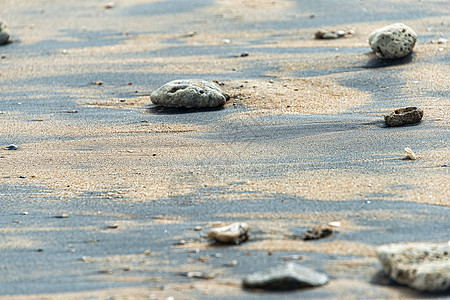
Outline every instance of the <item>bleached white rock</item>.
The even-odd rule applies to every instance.
[[[407,285],[419,291],[436,292],[450,291],[450,246],[446,243],[439,244],[435,243],[401,243],[399,244],[390,244],[381,246],[377,248],[378,257],[383,267],[385,272],[390,278],[399,283]]]
[[[394,59],[405,57],[411,53],[417,40],[417,34],[409,27],[401,23],[397,23],[375,30],[369,37],[369,43],[372,49],[379,58]]]

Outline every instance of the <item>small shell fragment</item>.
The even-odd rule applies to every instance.
[[[414,152],[410,148],[406,147],[404,150],[405,155],[405,159],[414,160],[418,159],[417,158]]]
[[[340,227],[341,226],[341,222],[335,221],[333,222],[328,223],[329,226],[336,227]]]

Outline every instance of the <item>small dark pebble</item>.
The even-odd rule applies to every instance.
[[[18,150],[19,147],[16,145],[12,144],[8,146],[5,148],[8,150]]]
[[[21,175],[21,176],[18,177],[22,179],[24,179],[28,177],[26,176]]]
[[[70,111],[66,111],[66,113],[78,113],[78,111],[76,110],[68,110]]]
[[[42,249],[36,249],[36,252],[44,252],[44,250]]]
[[[245,57],[249,56],[249,53],[245,52],[244,52],[240,54],[240,57]]]

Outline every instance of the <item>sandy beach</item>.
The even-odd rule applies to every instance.
[[[0,299],[171,299],[300,299],[417,299],[435,297],[392,282],[383,272],[374,251],[378,245],[401,242],[449,242],[450,221],[449,131],[450,103],[450,44],[436,42],[450,37],[450,7],[447,1],[411,1],[397,0],[368,1],[170,0],[64,1],[4,0],[1,5],[0,18],[8,24],[12,42],[0,47],[0,291]],[[330,283],[322,287],[288,292],[265,292],[242,289],[241,280],[245,275],[277,265],[293,254],[301,257],[299,263],[330,275]],[[152,104],[149,95],[161,85],[174,79],[202,79],[216,82],[232,97],[223,108],[206,110],[161,108]],[[400,21],[417,31],[418,41],[411,56],[397,60],[380,60],[372,52],[366,39],[376,29]],[[209,228],[236,222],[246,222],[250,227],[250,239],[238,246],[212,245],[206,237]],[[424,118],[419,124],[387,128],[383,116],[394,109],[414,105],[424,110]],[[340,221],[332,236],[315,242],[299,239],[308,228]],[[348,31],[352,33],[341,39],[317,40],[313,34],[319,29]],[[413,148],[418,160],[404,160],[404,147]],[[187,278],[186,272],[203,272],[209,279]],[[10,143],[18,146],[18,150],[5,150]],[[239,263],[231,268],[225,265],[235,259]]]

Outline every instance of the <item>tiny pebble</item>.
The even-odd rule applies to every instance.
[[[64,214],[60,215],[54,217],[56,218],[67,218],[70,216],[67,214]]]
[[[241,57],[245,57],[249,56],[249,53],[245,52],[244,52],[240,54]]]
[[[440,44],[447,44],[447,39],[441,38],[437,40],[437,43]]]
[[[217,258],[221,258],[223,256],[222,253],[216,253],[215,256]]]
[[[19,178],[24,179],[28,177],[26,176],[23,175],[19,176]]]
[[[201,258],[200,256],[198,260],[201,262],[204,262],[209,261],[209,257],[207,256],[202,256]]]
[[[28,215],[28,212],[26,211],[22,212],[20,212],[19,215]]]
[[[438,50],[439,52],[443,52],[445,50],[443,48],[439,48]]]
[[[115,7],[115,6],[114,2],[110,2],[104,5],[105,10],[106,9],[111,9]]]
[[[108,228],[111,229],[116,229],[120,226],[117,224],[111,224],[113,225],[109,225]]]
[[[66,49],[64,49],[60,52],[63,54],[68,54],[68,50]]]
[[[231,42],[231,40],[229,39],[224,39],[221,41],[225,44],[230,44]]]
[[[288,255],[290,256],[285,256],[281,258],[284,261],[301,260],[303,259],[301,255]]]
[[[226,267],[235,267],[239,265],[239,264],[238,260],[231,260],[233,261],[224,264],[223,266]]]
[[[200,226],[196,226],[195,228],[194,226],[194,231],[202,231],[202,227]]]

